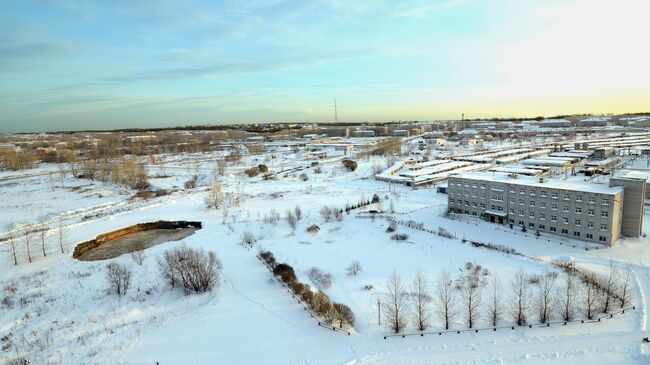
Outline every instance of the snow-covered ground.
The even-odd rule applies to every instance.
[[[0,300],[9,299],[0,305],[0,365],[22,355],[34,364],[355,364],[446,364],[454,363],[561,364],[647,364],[650,360],[648,344],[641,343],[650,323],[647,313],[650,290],[649,239],[622,239],[616,247],[585,250],[583,242],[529,234],[480,221],[445,218],[447,196],[430,189],[413,190],[403,186],[390,186],[372,178],[373,165],[381,158],[360,161],[356,172],[347,172],[336,158],[320,162],[321,173],[310,167],[274,181],[245,177],[242,169],[264,162],[274,170],[310,165],[298,156],[284,155],[272,161],[268,155],[245,157],[242,165],[229,167],[224,176],[214,177],[215,159],[211,155],[162,158],[166,167],[150,166],[151,183],[157,188],[170,190],[171,194],[146,200],[132,198],[134,191],[102,183],[68,177],[50,184],[47,165],[24,173],[32,177],[2,181],[17,174],[0,173],[1,223],[37,222],[42,215],[54,222],[65,217],[65,254],[60,254],[56,229],[47,238],[47,257],[42,257],[39,238],[32,237],[33,263],[27,264],[22,236],[18,235],[18,266],[14,266],[9,244],[0,242]],[[379,325],[377,301],[385,297],[387,278],[395,271],[408,283],[418,270],[426,276],[431,288],[442,269],[458,279],[468,262],[480,265],[501,279],[506,294],[517,269],[532,274],[554,269],[548,262],[563,257],[575,258],[578,266],[605,272],[610,259],[621,266],[630,263],[634,272],[634,310],[594,323],[575,323],[538,326],[532,307],[528,318],[533,327],[438,334],[443,328],[434,300],[430,310],[432,335],[383,338],[391,332],[383,317]],[[75,244],[93,238],[97,234],[136,223],[163,220],[201,220],[203,228],[181,242],[169,242],[147,249],[141,267],[127,255],[108,261],[80,262],[70,256]],[[259,249],[271,250],[279,261],[293,265],[300,280],[311,284],[308,272],[313,266],[332,274],[332,286],[323,290],[332,300],[347,304],[357,316],[353,334],[349,336],[320,327],[255,256]],[[184,244],[216,251],[224,267],[220,287],[212,293],[186,296],[165,286],[157,270],[156,259],[166,249]],[[133,270],[133,286],[122,299],[106,294],[105,265],[113,261],[128,264]],[[225,189],[244,197],[240,206],[217,211],[204,208],[206,186],[216,177]],[[399,225],[397,231],[409,235],[406,241],[391,240],[386,216],[402,221],[414,221],[436,232],[440,226],[456,236],[455,240]],[[381,202],[344,214],[343,220],[325,222],[319,211],[325,205],[339,208],[372,198],[376,193]],[[273,210],[281,214],[300,205],[304,215],[293,230],[283,218],[276,224],[263,223],[263,217]],[[519,256],[471,246],[462,239],[505,245],[518,250]],[[251,231],[258,240],[250,251],[239,244],[243,231]],[[346,267],[357,259],[364,269],[355,277],[347,276]],[[187,190],[182,186],[194,174],[201,175],[198,188]],[[452,325],[453,330],[465,329],[462,310]],[[483,308],[477,328],[490,328]],[[305,232],[311,223],[321,226],[317,234]],[[388,212],[373,218],[365,212],[372,209]],[[418,333],[411,320],[404,333]],[[511,327],[512,321],[507,314],[500,324]],[[307,182],[298,176],[305,171]]]

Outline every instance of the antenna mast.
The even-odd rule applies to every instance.
[[[334,108],[335,110],[334,109],[335,113],[335,122],[338,122],[337,107],[337,103],[335,98]]]

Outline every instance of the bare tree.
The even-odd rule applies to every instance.
[[[511,306],[511,312],[513,320],[519,326],[527,324],[527,313],[529,305],[529,284],[526,273],[520,268],[516,273],[512,281],[513,289],[513,294]]]
[[[62,219],[59,220],[58,233],[58,237],[61,253],[64,253],[64,243],[65,235],[63,221]]]
[[[14,265],[18,265],[16,250],[15,224],[11,223],[10,223],[6,225],[5,230],[7,231],[8,235],[8,240],[11,246],[14,263]]]
[[[124,296],[128,290],[130,286],[131,280],[131,269],[127,266],[123,264],[113,262],[106,265],[107,270],[106,277],[109,287],[108,291],[116,294],[120,297]]]
[[[450,274],[446,271],[441,271],[436,282],[436,292],[439,303],[439,313],[444,323],[445,329],[448,330],[451,323],[457,314],[455,306],[456,294],[454,290],[453,283]]]
[[[578,287],[577,287],[575,279],[570,273],[566,273],[564,285],[560,289],[560,294],[559,307],[561,318],[565,321],[570,321],[574,318],[575,314],[575,305]]]
[[[26,250],[28,258],[28,262],[32,264],[32,260],[30,248],[30,237],[32,233],[32,225],[30,224],[25,224],[23,228],[23,233],[25,241]]]
[[[622,308],[631,303],[632,296],[631,289],[631,283],[632,269],[630,264],[628,263],[625,268],[624,275],[623,275],[618,297]]]
[[[604,313],[606,313],[609,311],[616,294],[617,281],[618,269],[612,260],[610,260],[607,273],[601,280],[601,287],[602,291],[601,302],[601,308]]]
[[[413,295],[413,308],[415,316],[415,322],[418,330],[423,331],[428,328],[430,319],[429,308],[429,304],[432,298],[430,294],[426,277],[422,273],[421,271],[417,271],[412,283],[411,291]]]
[[[139,250],[131,253],[131,257],[134,262],[139,265],[142,266],[145,258],[145,255],[144,250]]]
[[[198,293],[203,293],[212,290],[219,282],[222,269],[222,265],[216,254],[211,251],[206,252],[202,249],[196,249],[185,246],[182,246],[165,251],[162,257],[158,257],[158,264],[159,270],[164,279],[174,288],[180,288],[185,294]]]
[[[593,318],[599,298],[599,293],[598,289],[593,282],[586,283],[586,288],[584,294],[584,304],[585,314],[588,319],[593,319]]]
[[[463,276],[460,284],[461,296],[466,312],[466,321],[468,328],[473,328],[479,316],[479,309],[481,301],[481,286],[479,273],[474,270],[466,272]]]
[[[225,195],[220,185],[215,182],[209,187],[208,192],[205,198],[205,203],[207,208],[211,208],[218,209],[224,204],[225,200]]]
[[[546,324],[549,320],[552,312],[553,298],[552,296],[555,288],[555,281],[557,277],[557,272],[550,272],[546,268],[540,279],[538,286],[537,299],[538,319],[542,324]]]
[[[405,328],[406,324],[406,291],[400,275],[399,276],[395,270],[389,278],[387,283],[386,308],[386,319],[391,329],[395,333],[399,333]]]
[[[503,316],[503,297],[501,284],[499,280],[498,275],[495,273],[490,281],[490,295],[489,300],[487,305],[488,309],[487,313],[492,325],[496,327]]]
[[[344,304],[339,303],[335,303],[332,307],[334,319],[339,321],[339,327],[342,327],[345,322],[351,326],[354,325],[355,319],[354,314],[350,308]]]
[[[42,246],[42,252],[44,257],[46,257],[45,240],[45,238],[49,230],[49,226],[47,224],[45,217],[42,217],[39,221],[39,223],[40,227],[38,231],[40,238]]]
[[[348,276],[355,276],[360,272],[362,271],[362,267],[359,261],[355,260],[348,266],[347,271]]]

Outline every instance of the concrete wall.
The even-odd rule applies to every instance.
[[[628,237],[639,237],[642,232],[642,228],[644,212],[644,206],[646,194],[646,180],[639,178],[621,178],[610,178],[610,186],[620,186],[624,188],[624,195],[622,203],[621,231],[621,235]]]

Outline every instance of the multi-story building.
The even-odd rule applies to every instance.
[[[642,223],[644,200],[638,198],[645,195],[645,181],[614,179],[608,185],[557,180],[511,174],[482,173],[451,174],[448,180],[448,204],[450,212],[470,215],[480,217],[491,222],[523,227],[532,232],[549,233],[572,238],[612,245],[622,236],[639,236]],[[622,213],[626,204],[626,214]]]

